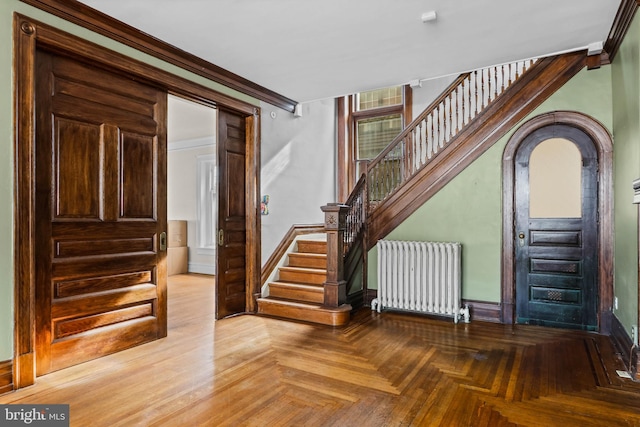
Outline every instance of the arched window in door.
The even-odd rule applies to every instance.
[[[578,218],[582,216],[582,204],[581,179],[582,157],[579,150],[573,142],[563,138],[551,138],[542,142],[532,151],[529,164],[530,201],[529,206],[531,218]]]

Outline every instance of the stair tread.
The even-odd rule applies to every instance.
[[[302,252],[293,252],[288,255],[290,256],[295,256],[309,258],[322,258],[326,259],[327,255],[325,254],[316,253]]]

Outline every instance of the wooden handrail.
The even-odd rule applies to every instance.
[[[358,273],[366,280],[366,252],[370,243],[367,233],[369,216],[379,202],[391,195],[397,188],[430,162],[457,134],[471,124],[475,118],[528,69],[534,61],[526,61],[518,63],[487,68],[462,74],[437,98],[370,163],[349,196],[344,205],[332,204],[322,207],[327,229],[327,281],[325,285],[325,304],[335,305],[346,298],[351,289],[345,289],[345,283],[352,284]],[[345,274],[347,258],[351,264]],[[354,277],[343,277],[352,273]]]
[[[374,159],[368,162],[368,168],[374,167],[378,163],[391,151],[392,151],[399,141],[405,138],[417,124],[421,122],[442,102],[469,76],[469,73],[463,73],[456,78],[441,94],[440,96],[430,103],[420,115],[415,119],[397,136],[388,144],[386,148],[379,153]]]
[[[568,81],[586,65],[586,51],[558,55],[538,60],[519,78],[510,85],[506,96],[499,96],[491,102],[469,123],[458,132],[437,155],[418,169],[381,203],[370,202],[370,208],[367,214],[367,229],[368,249],[375,245],[376,240],[382,238],[395,228],[483,153],[501,138],[504,134]]]
[[[528,60],[515,63],[486,68],[462,74],[375,158],[367,166],[366,172],[368,185],[369,209],[374,210],[379,202],[390,196],[394,191],[437,156],[456,135],[472,123],[474,118],[481,114],[484,109],[490,105],[533,64],[536,60]]]

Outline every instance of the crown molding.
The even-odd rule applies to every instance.
[[[608,36],[604,45],[604,49],[601,60],[603,64],[608,64],[612,62],[629,28],[639,6],[640,0],[622,0]]]
[[[294,112],[297,102],[253,82],[152,36],[75,0],[19,0],[25,3],[111,39],[203,77],[290,112]]]

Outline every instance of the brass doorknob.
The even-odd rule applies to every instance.
[[[521,231],[518,235],[518,236],[520,239],[524,239],[525,238],[525,234],[522,232]]]

